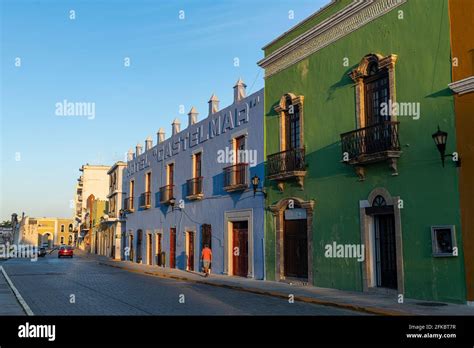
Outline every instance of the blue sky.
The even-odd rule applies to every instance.
[[[232,87],[240,76],[247,84],[248,94],[264,87],[263,72],[255,63],[264,56],[261,47],[326,4],[329,0],[201,0],[145,1],[141,0],[113,1],[59,1],[1,0],[1,122],[0,219],[6,219],[14,212],[35,216],[72,217],[70,205],[81,164],[110,164],[124,158],[124,153],[150,135],[156,140],[156,131],[162,126],[169,137],[172,119],[179,117],[184,128],[187,123],[187,113],[194,104],[200,113],[199,120],[207,115],[207,102],[213,92],[219,96],[221,108],[232,103]],[[60,117],[55,115],[55,104],[64,100],[75,102],[94,102],[96,107],[94,120],[78,116]],[[123,66],[125,57],[130,57],[130,67]],[[69,19],[70,9],[75,11],[76,20]],[[14,66],[16,57],[21,58],[21,67]],[[185,106],[185,114],[179,114],[180,104]],[[234,67],[234,57],[239,59],[240,66]],[[294,19],[289,19],[289,10],[294,11]],[[178,18],[182,9],[186,18]]]

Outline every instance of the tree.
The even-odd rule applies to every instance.
[[[12,225],[11,221],[8,220],[4,220],[4,221],[0,223],[0,227],[12,227]]]

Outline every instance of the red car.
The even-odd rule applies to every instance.
[[[69,246],[61,246],[58,252],[58,258],[64,257],[68,257],[72,258],[73,256],[73,248]]]

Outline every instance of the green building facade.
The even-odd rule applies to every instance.
[[[465,303],[466,297],[459,205],[457,157],[447,157],[443,166],[432,136],[439,128],[449,134],[445,153],[456,152],[454,101],[448,85],[451,81],[450,33],[447,0],[378,0],[371,2],[336,0],[264,47],[265,57],[258,64],[265,69],[265,142],[267,206],[265,220],[266,277],[270,280],[302,281],[314,286],[356,291],[369,291],[393,294],[395,299],[406,298]]]

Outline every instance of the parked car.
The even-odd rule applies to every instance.
[[[38,257],[42,257],[46,256],[47,252],[45,247],[40,247],[38,251]]]
[[[73,256],[73,248],[70,246],[61,246],[59,249],[58,254],[58,258],[64,257],[68,257],[72,258]]]

